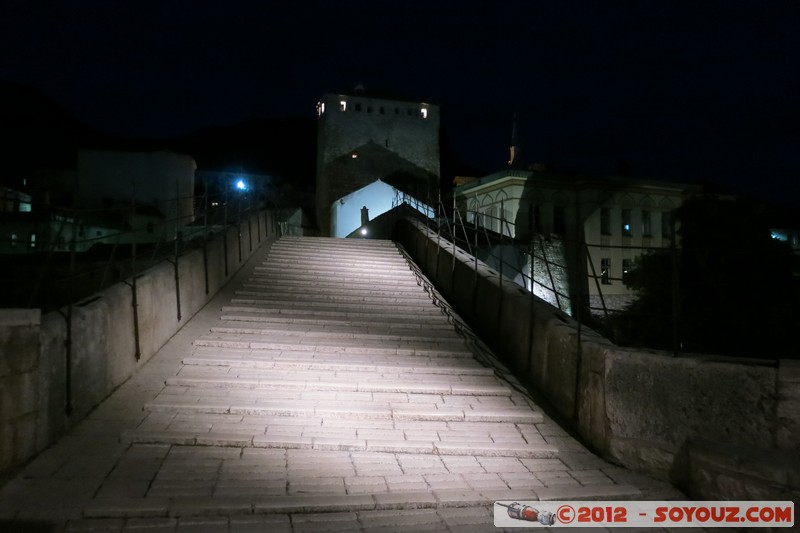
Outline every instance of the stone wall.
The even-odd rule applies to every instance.
[[[0,473],[28,458],[27,450],[36,448],[36,427],[39,398],[38,376],[40,343],[39,336],[41,320],[40,311],[36,309],[10,309],[0,313]]]
[[[173,263],[163,262],[137,276],[137,291],[139,342],[139,358],[137,354],[131,287],[124,283],[117,284],[72,307],[70,349],[67,353],[67,310],[63,309],[40,316],[39,310],[0,309],[0,467],[0,478],[55,441],[137,371],[198,311],[213,297],[260,246],[277,235],[277,227],[270,213],[263,212],[208,242],[206,263],[201,248],[179,257],[181,315],[178,319],[175,274]],[[68,387],[71,397],[71,411],[66,413]],[[206,293],[206,271],[209,279]]]
[[[745,494],[773,494],[796,500],[800,497],[800,465],[784,458],[797,456],[800,449],[800,368],[795,360],[770,363],[699,355],[674,358],[669,353],[620,348],[514,284],[500,279],[498,273],[479,261],[476,276],[474,258],[437,236],[420,223],[407,219],[400,222],[393,234],[464,319],[486,340],[520,379],[543,395],[560,418],[567,421],[591,448],[614,463],[673,482],[697,498],[736,499]]]

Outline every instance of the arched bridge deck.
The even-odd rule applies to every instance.
[[[394,244],[387,241],[284,238],[260,253],[140,371],[59,442],[40,455],[0,491],[0,525],[40,531],[399,531],[494,531],[491,505],[495,500],[660,499],[681,497],[671,487],[613,466],[594,456],[547,417],[494,359],[461,336],[429,296]]]

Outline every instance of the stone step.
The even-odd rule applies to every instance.
[[[500,383],[492,376],[472,376],[472,381],[462,381],[443,378],[441,374],[418,374],[414,376],[395,377],[389,379],[376,372],[348,370],[346,376],[340,379],[328,372],[320,372],[316,379],[301,371],[287,372],[280,376],[276,371],[267,376],[248,377],[247,374],[237,377],[173,377],[165,380],[165,385],[176,387],[198,387],[246,390],[308,390],[321,391],[328,390],[358,392],[396,392],[414,394],[442,395],[499,396],[512,396],[512,388]],[[385,407],[392,408],[387,402]]]
[[[239,290],[235,291],[236,296],[262,298],[268,301],[289,301],[308,304],[323,303],[353,305],[368,304],[373,305],[410,307],[418,307],[422,306],[435,308],[431,300],[424,298],[408,298],[404,296],[386,296],[334,295],[315,293],[312,288],[307,292],[274,292],[255,290]]]
[[[186,446],[216,446],[221,447],[299,449],[327,451],[353,451],[413,454],[460,455],[484,457],[553,458],[558,456],[558,449],[554,446],[546,444],[528,444],[458,441],[396,440],[366,439],[342,439],[327,437],[296,437],[281,435],[227,432],[223,433],[207,432],[177,431],[134,430],[123,433],[119,440],[124,444],[166,444]]]
[[[326,256],[321,257],[317,254],[289,254],[281,252],[271,252],[268,258],[262,262],[260,266],[278,266],[290,269],[300,265],[339,266],[348,267],[386,269],[394,271],[410,271],[410,264],[400,255],[385,258],[356,255],[342,256],[336,254],[335,262],[331,262],[331,258]]]
[[[380,324],[390,320],[400,325],[415,323],[425,326],[429,324],[448,324],[447,317],[440,313],[426,313],[424,320],[420,320],[420,313],[396,312],[391,309],[385,312],[378,313],[370,311],[347,309],[334,309],[317,307],[311,308],[298,307],[287,309],[269,308],[264,306],[262,301],[255,304],[243,304],[223,306],[222,313],[247,313],[254,316],[277,317],[302,320],[334,320],[364,324],[369,323]]]
[[[383,241],[379,240],[335,239],[322,238],[305,241],[291,241],[280,238],[272,247],[282,250],[306,250],[317,251],[321,250],[345,252],[350,251],[361,251],[374,253],[387,252],[393,252],[397,253],[398,249],[394,242],[387,240]]]
[[[387,271],[383,268],[363,267],[342,267],[334,266],[330,268],[323,266],[305,264],[291,269],[267,264],[263,266],[256,266],[253,271],[254,276],[268,275],[274,278],[280,278],[285,277],[292,278],[298,275],[306,275],[327,276],[336,279],[358,278],[364,280],[404,280],[415,279],[413,272],[409,269],[393,271]]]
[[[284,244],[300,244],[315,243],[348,246],[386,247],[396,247],[393,241],[386,239],[350,239],[329,237],[313,236],[283,236],[277,242]]]
[[[615,501],[641,499],[643,493],[634,486],[622,484],[599,484],[580,487],[569,485],[549,487],[533,487],[525,490],[491,488],[475,490],[450,489],[404,490],[396,492],[347,494],[324,492],[280,496],[260,495],[248,498],[180,496],[161,497],[100,499],[82,509],[88,531],[107,531],[107,519],[140,519],[138,524],[147,527],[148,519],[158,526],[158,519],[172,519],[168,523],[169,530],[183,531],[182,524],[202,517],[206,522],[204,531],[213,529],[212,517],[229,517],[232,532],[238,524],[246,531],[270,531],[275,527],[289,531],[289,521],[273,523],[270,519],[280,517],[274,515],[299,515],[303,514],[341,516],[332,513],[349,513],[368,519],[369,513],[380,512],[380,530],[403,532],[435,530],[426,526],[427,516],[419,514],[429,510],[447,510],[450,518],[454,510],[475,507],[491,507],[495,501],[562,501],[576,499],[588,501],[597,500]],[[483,528],[463,526],[470,531],[494,531],[491,525]],[[197,530],[198,523],[186,523],[187,530]],[[90,529],[92,520],[98,520],[97,529]],[[216,525],[226,532],[228,524]],[[422,517],[422,522],[416,522],[415,517]],[[457,530],[440,528],[435,531]],[[316,522],[304,522],[312,527]],[[319,521],[319,527],[326,525]]]
[[[453,327],[444,319],[435,322],[431,316],[425,324],[417,320],[411,321],[398,319],[394,321],[382,321],[375,318],[349,319],[323,318],[318,318],[312,315],[300,315],[284,314],[277,310],[261,309],[265,312],[231,311],[224,309],[221,319],[226,321],[269,323],[280,325],[294,324],[312,326],[319,326],[346,327],[357,330],[384,330],[408,332],[423,330],[429,331],[431,330],[452,331]]]
[[[263,350],[258,350],[212,347],[206,346],[195,346],[192,352],[192,356],[203,357],[239,357],[244,360],[263,361],[285,361],[291,363],[326,364],[330,363],[374,365],[399,365],[428,366],[435,367],[456,365],[477,368],[484,368],[473,357],[453,358],[426,355],[390,354],[363,353],[363,354],[303,351],[289,349]]]
[[[449,422],[502,422],[508,424],[537,424],[543,421],[542,414],[526,407],[512,408],[503,408],[465,409],[460,407],[440,408],[426,404],[403,404],[391,405],[387,402],[327,401],[305,400],[262,400],[252,396],[232,397],[214,397],[208,398],[193,394],[182,395],[178,394],[159,397],[143,406],[146,411],[157,413],[208,414],[226,414],[289,417],[312,417],[328,419],[363,420],[375,420]],[[331,383],[334,387],[339,384]]]
[[[348,262],[372,262],[384,264],[392,264],[406,268],[409,268],[407,260],[397,249],[390,250],[364,250],[362,251],[340,250],[332,252],[326,250],[325,256],[336,256],[337,261]],[[298,261],[318,261],[320,257],[320,253],[323,248],[311,248],[307,250],[297,249],[283,249],[273,247],[264,261],[269,262],[276,260],[293,262]]]
[[[416,305],[385,305],[353,302],[348,305],[344,302],[325,302],[282,300],[266,298],[248,297],[250,298],[231,298],[231,303],[235,305],[249,305],[284,310],[297,309],[309,311],[333,311],[335,316],[343,317],[355,312],[363,312],[368,311],[379,317],[384,317],[390,315],[402,314],[407,317],[412,315],[425,316],[441,316],[441,310],[432,303],[428,304],[420,303]]]
[[[456,343],[463,343],[462,339],[454,331],[438,334],[429,334],[422,330],[400,332],[386,328],[381,329],[375,328],[371,331],[361,331],[355,330],[351,327],[311,327],[306,325],[288,324],[279,324],[272,327],[265,325],[256,327],[232,321],[223,321],[217,326],[210,328],[211,333],[222,333],[270,336],[279,335],[283,337],[321,338],[334,339],[358,339],[393,342],[433,342],[450,341]]]
[[[369,248],[357,249],[322,247],[296,247],[286,248],[273,246],[266,260],[269,261],[273,253],[277,256],[299,258],[310,260],[317,260],[324,257],[334,257],[343,259],[385,261],[395,262],[405,259],[397,248]]]
[[[399,254],[380,256],[357,253],[350,254],[346,253],[337,253],[335,258],[328,256],[321,256],[318,252],[310,253],[274,251],[274,249],[262,263],[263,266],[274,265],[287,265],[285,266],[314,264],[324,267],[335,267],[339,266],[348,267],[362,267],[371,266],[377,268],[386,268],[392,270],[410,270],[410,266],[403,256]]]
[[[420,287],[415,278],[411,279],[374,279],[366,284],[363,277],[354,276],[345,278],[326,276],[311,276],[307,277],[298,272],[290,272],[279,276],[272,276],[261,273],[254,273],[246,280],[250,283],[264,284],[275,287],[315,287],[341,289],[353,288],[359,290],[398,291],[419,291]]]
[[[244,288],[271,294],[280,294],[295,295],[314,294],[336,296],[389,297],[400,297],[408,299],[431,301],[430,296],[416,285],[411,285],[400,287],[384,288],[357,287],[353,288],[344,287],[340,284],[331,284],[324,286],[316,285],[312,286],[299,284],[291,285],[284,285],[264,280],[262,281],[249,281],[242,284]]]
[[[494,370],[480,366],[463,366],[423,365],[414,362],[390,364],[348,362],[340,359],[331,361],[319,360],[265,359],[259,359],[248,353],[240,355],[208,355],[199,354],[185,357],[182,361],[184,365],[195,366],[223,366],[235,368],[271,369],[299,371],[303,370],[320,371],[333,371],[368,372],[420,374],[441,374],[453,376],[467,375],[472,376],[494,376]]]
[[[273,337],[217,334],[198,337],[194,342],[194,346],[203,346],[225,348],[263,350],[305,351],[319,353],[363,354],[376,355],[421,355],[435,357],[472,358],[472,353],[462,347],[461,351],[455,347],[450,347],[443,343],[440,347],[421,346],[410,343],[399,343],[395,346],[387,346],[388,343],[367,341],[350,343],[342,341],[328,341],[316,340],[308,342],[289,337]]]

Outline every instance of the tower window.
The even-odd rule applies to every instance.
[[[601,235],[611,235],[610,210],[609,208],[601,208],[601,212],[600,216],[601,222]]]
[[[346,111],[347,103],[345,100],[341,100],[339,103],[339,107],[340,111],[344,112]]]
[[[642,230],[643,236],[650,237],[652,234],[652,229],[651,212],[648,210],[642,210]]]
[[[622,234],[625,236],[631,236],[632,232],[631,231],[631,209],[622,209]]]
[[[420,111],[420,116],[424,119],[426,119],[428,115],[428,110],[425,108],[421,108]]]
[[[627,285],[629,281],[629,274],[632,267],[632,261],[629,259],[622,259],[622,275],[623,283]]]
[[[566,223],[565,210],[563,206],[555,206],[553,213],[553,233],[564,236],[566,232]]]
[[[601,279],[601,283],[605,285],[610,285],[611,283],[610,279],[611,273],[611,258],[601,258],[601,273],[600,275]]]
[[[661,226],[662,238],[670,239],[672,235],[672,230],[671,226],[672,224],[671,216],[670,212],[661,212]]]

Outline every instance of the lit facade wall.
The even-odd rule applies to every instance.
[[[601,306],[600,294],[609,308],[619,308],[632,299],[633,292],[624,285],[622,279],[638,257],[648,249],[671,246],[669,221],[673,211],[681,205],[686,194],[695,188],[686,185],[640,180],[566,178],[532,171],[505,170],[457,188],[455,192],[458,206],[468,222],[516,239],[520,249],[534,245],[541,253],[539,239],[553,235],[563,240],[563,248],[551,250],[553,256],[561,260],[560,264],[573,264],[572,270],[580,271],[584,266],[574,260],[585,261],[585,270],[570,274],[569,279],[584,286],[582,290],[593,307]],[[537,268],[534,261],[534,284],[552,289],[553,283],[541,268]],[[555,285],[574,295],[577,291],[559,273]]]
[[[381,181],[377,180],[369,185],[335,201],[331,207],[331,236],[339,238],[345,238],[362,225],[361,214],[364,207],[368,209],[368,216],[371,220],[388,211],[405,201],[427,216],[433,216],[433,209],[421,202],[416,202],[411,198],[407,198],[401,191]]]

